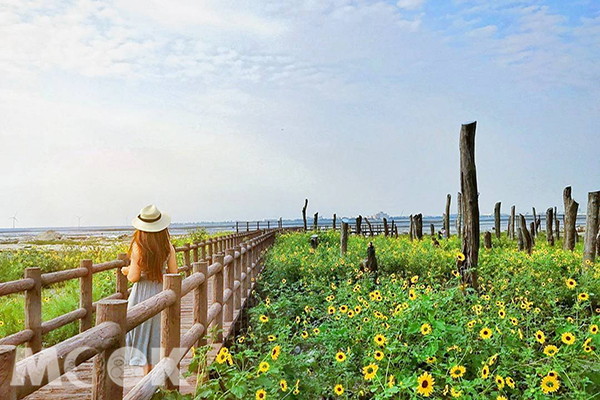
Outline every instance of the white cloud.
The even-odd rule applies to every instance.
[[[399,0],[396,4],[398,8],[407,9],[411,9],[409,10],[420,8],[424,4],[426,0]]]

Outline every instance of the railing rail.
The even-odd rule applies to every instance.
[[[26,313],[31,315],[26,321],[26,329],[0,340],[0,389],[6,389],[10,400],[20,399],[36,391],[58,376],[49,377],[47,373],[42,381],[33,383],[29,376],[29,371],[50,366],[50,354],[58,354],[60,376],[87,360],[95,356],[93,381],[94,398],[122,399],[123,387],[115,383],[114,373],[109,374],[106,369],[111,354],[124,344],[125,333],[161,312],[161,359],[150,376],[143,379],[127,395],[126,399],[149,399],[159,385],[172,389],[179,385],[174,373],[182,358],[194,344],[205,344],[209,325],[214,325],[219,331],[215,340],[218,344],[223,341],[223,325],[232,322],[235,312],[241,310],[252,289],[263,251],[271,245],[280,229],[238,233],[204,240],[176,248],[177,252],[183,252],[184,264],[177,269],[185,275],[185,279],[179,274],[166,274],[163,280],[163,291],[127,310],[126,306],[127,286],[122,274],[117,273],[116,293],[95,303],[91,302],[91,280],[94,273],[129,265],[126,255],[120,255],[118,260],[95,265],[89,260],[83,260],[79,268],[48,274],[41,274],[39,268],[27,268],[25,279],[0,285],[0,293],[16,293],[17,287],[26,293]],[[70,279],[81,279],[80,308],[45,322],[41,321],[41,288],[45,285],[64,281]],[[41,350],[41,336],[76,320],[80,320],[80,333],[48,349]],[[191,328],[180,336],[181,298],[194,291],[194,322]],[[34,354],[16,363],[10,352],[19,344],[26,344]],[[84,345],[87,349],[68,365],[64,363],[66,355]],[[13,386],[5,382],[6,377],[1,371],[13,371],[21,385]],[[208,308],[208,281],[214,279],[212,296],[213,304]],[[182,348],[186,351],[171,359],[173,348]],[[155,381],[152,376],[173,376],[172,380]],[[96,327],[91,327],[91,315],[96,309]]]

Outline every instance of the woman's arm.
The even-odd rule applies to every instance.
[[[178,273],[177,257],[176,255],[175,248],[171,244],[170,254],[167,265],[168,267],[168,271],[170,274],[174,274]]]
[[[140,280],[141,274],[141,267],[139,266],[139,262],[140,258],[138,249],[135,244],[132,249],[130,263],[129,267],[122,268],[122,273],[127,276],[128,281],[134,283]]]

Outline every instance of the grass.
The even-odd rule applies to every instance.
[[[541,235],[531,256],[516,250],[516,243],[505,238],[495,239],[491,250],[481,250],[479,271],[481,292],[463,291],[456,269],[456,259],[460,255],[458,239],[443,240],[438,248],[428,239],[412,242],[406,238],[370,238],[351,236],[346,256],[340,257],[338,233],[319,233],[321,245],[315,250],[310,249],[310,232],[281,235],[267,257],[265,270],[253,295],[258,304],[250,310],[250,325],[210,368],[211,380],[199,388],[195,398],[227,399],[234,398],[332,398],[387,399],[443,398],[500,399],[504,398],[537,399],[551,397],[565,399],[594,399],[600,397],[600,334],[596,333],[600,324],[600,262],[582,269],[580,243],[574,252],[563,251],[559,245],[550,248]],[[374,241],[380,268],[379,280],[375,283],[372,275],[360,270],[369,240]],[[197,360],[207,350],[196,348]],[[176,398],[180,395],[162,393],[167,398]]]

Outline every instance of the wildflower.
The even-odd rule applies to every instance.
[[[345,361],[347,357],[346,357],[345,353],[344,353],[340,351],[340,352],[337,353],[335,357],[337,362],[341,363]]]
[[[256,392],[256,400],[263,400],[267,398],[267,395],[265,390],[263,389],[261,389]]]
[[[535,333],[536,341],[537,341],[542,344],[546,343],[545,342],[545,337],[544,333],[540,330],[539,330]]]
[[[342,385],[341,384],[337,384],[334,388],[334,393],[339,396],[340,394],[341,396],[344,392],[344,389]]]
[[[504,319],[506,315],[506,313],[504,309],[500,309],[498,312],[499,317],[502,319]]]
[[[513,388],[515,387],[515,383],[513,379],[510,377],[506,377],[505,380],[506,385],[511,388]]]
[[[428,335],[432,330],[431,325],[427,323],[423,323],[425,324],[422,324],[420,330],[423,336],[424,335]]]
[[[505,382],[502,376],[498,375],[495,376],[495,381],[499,390],[503,389],[505,385]]]
[[[560,387],[560,383],[558,379],[557,378],[553,378],[549,376],[547,376],[542,379],[541,384],[542,391],[546,394],[553,393],[557,391]]]
[[[552,378],[558,379],[558,373],[556,371],[552,370],[551,370],[547,373],[547,377],[548,376]]]
[[[471,328],[469,329],[473,328],[476,323],[476,321],[474,320],[472,320],[467,323],[468,328]]]
[[[271,342],[275,341],[276,340],[276,336],[271,334],[269,335],[268,336],[268,341]]]
[[[301,336],[303,339],[307,339],[309,335],[307,331],[303,331],[301,334]]]
[[[420,377],[419,375],[418,382],[417,393],[422,395],[426,397],[429,397],[433,391],[433,386],[435,382],[434,378],[427,372],[424,372]]]
[[[589,330],[590,334],[595,335],[599,332],[599,328],[598,325],[594,324],[590,326]]]
[[[272,349],[271,354],[271,358],[275,361],[277,360],[281,352],[281,347],[278,345],[277,345]]]
[[[412,300],[416,300],[417,296],[415,291],[412,288],[409,292],[409,299]]]
[[[268,362],[264,361],[259,364],[259,372],[264,373],[268,372],[270,368],[270,366]]]
[[[318,328],[314,328],[313,331],[314,335],[319,335],[320,331],[320,329]]]
[[[281,391],[286,392],[288,388],[287,381],[285,379],[281,379],[279,383]]]
[[[513,317],[511,317],[510,320],[511,323],[516,326],[517,324],[518,326],[518,322],[517,318]]]
[[[387,340],[385,336],[381,334],[377,334],[374,338],[374,342],[378,345],[380,346],[384,346],[386,344]]]
[[[547,345],[544,349],[544,354],[546,354],[548,356],[552,357],[557,354],[558,350],[558,349],[556,346],[552,345]]]
[[[562,334],[561,338],[562,342],[568,345],[570,345],[574,343],[575,341],[575,337],[572,333],[568,332],[566,332]]]
[[[589,297],[588,293],[583,292],[578,295],[578,300],[581,301],[585,301],[589,299]]]
[[[379,361],[383,359],[384,357],[384,353],[382,351],[378,350],[374,352],[374,358]]]
[[[429,356],[431,357],[427,357],[426,361],[428,364],[432,364],[436,362],[437,358],[435,357]]]
[[[566,285],[569,289],[573,289],[577,286],[577,282],[573,279],[571,278],[566,280]]]
[[[333,306],[329,306],[328,309],[328,314],[331,315],[335,314],[336,310],[337,309]]]
[[[372,380],[375,376],[378,370],[378,366],[375,364],[371,364],[363,368],[364,380]]]
[[[497,396],[496,400],[508,400],[505,396],[501,395]]]
[[[450,374],[453,379],[457,379],[461,377],[465,374],[466,370],[467,369],[463,366],[461,365],[457,365],[453,367],[452,367],[450,371]]]
[[[462,253],[458,253],[457,255],[457,259],[460,261],[464,261],[465,259],[465,255]]]
[[[484,365],[484,366],[481,371],[481,376],[483,379],[487,379],[489,376],[490,371],[488,365]]]
[[[339,311],[342,313],[346,313],[348,310],[348,306],[346,305],[342,305],[339,307]]]
[[[390,375],[388,378],[387,386],[390,388],[394,387],[395,385],[395,379],[394,375]]]
[[[259,317],[260,322],[265,323],[269,321],[269,318],[265,315],[264,314]]]
[[[462,391],[458,390],[453,387],[452,387],[450,391],[452,397],[456,398],[461,396],[462,395]]]
[[[485,327],[481,329],[480,333],[480,337],[485,340],[487,340],[491,338],[492,336],[492,330],[486,327]]]

